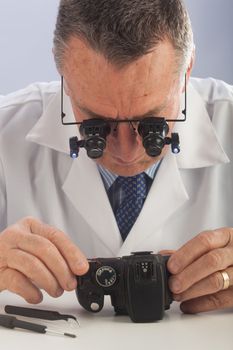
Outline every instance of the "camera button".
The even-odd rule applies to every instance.
[[[94,303],[91,303],[90,307],[92,311],[98,311],[100,308],[99,304],[92,302]]]

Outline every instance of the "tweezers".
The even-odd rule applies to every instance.
[[[64,320],[68,321],[70,319],[74,319],[79,325],[79,323],[75,316],[66,314],[60,314],[59,312],[55,311],[38,309],[21,307],[10,305],[6,305],[4,309],[7,314],[12,314],[17,315],[34,318],[49,320]]]

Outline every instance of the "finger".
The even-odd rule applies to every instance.
[[[224,286],[224,280],[220,270],[197,283],[184,292],[179,294],[175,294],[173,295],[173,299],[177,301],[184,301],[200,297],[205,295],[214,294],[222,290]],[[229,278],[229,285],[232,286],[233,284],[233,267],[228,268],[224,271],[228,274]]]
[[[233,264],[232,248],[223,248],[219,249],[215,249],[204,255],[197,260],[192,263],[181,272],[179,274],[171,276],[169,283],[171,291],[177,294],[182,292],[186,290],[191,286],[201,280],[217,271],[226,269],[229,266]]]
[[[7,258],[7,264],[10,269],[16,270],[20,272],[27,278],[35,283],[39,287],[43,289],[50,295],[54,297],[60,296],[63,292],[63,291],[55,278],[42,262],[36,257],[25,252],[20,250],[15,249],[10,251],[9,252]]]
[[[21,225],[25,228],[30,229],[31,233],[39,235],[51,241],[57,248],[61,254],[68,264],[72,272],[76,275],[80,275],[86,273],[89,267],[88,261],[85,256],[77,246],[71,242],[71,240],[61,231],[56,228],[43,223],[36,219],[32,218],[28,218],[21,221]]]
[[[200,297],[198,298],[182,302],[180,305],[181,311],[185,313],[189,313],[191,314],[220,309],[229,308],[233,307],[233,287],[229,288],[229,289],[218,292],[218,293]]]
[[[163,255],[167,256],[171,255],[176,251],[174,250],[162,250],[157,253]]]
[[[212,231],[206,231],[201,233],[189,241],[178,250],[172,255],[168,262],[168,269],[172,274],[176,274],[182,271],[185,267],[189,265],[198,258],[211,250],[219,248],[224,247],[230,242],[232,241],[233,235],[233,228],[225,228]]]
[[[39,303],[43,300],[43,296],[40,290],[31,282],[20,272],[13,269],[8,268],[3,271],[0,272],[0,291],[7,290],[8,290],[13,293],[17,294],[22,297],[29,303],[35,304]]]
[[[72,290],[76,288],[77,284],[76,278],[70,269],[67,263],[62,255],[55,245],[49,240],[41,236],[34,234],[30,235],[22,231],[18,230],[17,232],[12,232],[10,236],[11,236],[12,244],[17,247],[23,251],[28,253],[33,256],[37,257],[38,259],[44,263],[44,264],[55,277],[59,283],[61,287],[65,290]]]

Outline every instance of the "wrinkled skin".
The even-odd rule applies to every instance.
[[[28,217],[9,227],[0,234],[0,291],[7,290],[19,294],[29,303],[39,303],[43,297],[40,290],[42,289],[55,298],[61,296],[64,290],[69,291],[75,289],[77,285],[75,275],[80,275],[84,273],[88,270],[88,263],[86,259],[79,249],[69,239],[64,233],[53,227],[44,224],[34,218]]]

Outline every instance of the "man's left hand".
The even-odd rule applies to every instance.
[[[203,232],[198,235],[172,254],[168,262],[168,270],[173,274],[169,279],[169,287],[173,294],[174,300],[181,302],[181,310],[185,313],[195,313],[224,308],[228,308],[233,307],[233,228],[222,228],[217,230]]]

